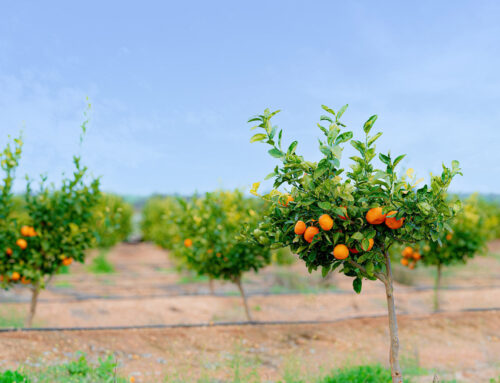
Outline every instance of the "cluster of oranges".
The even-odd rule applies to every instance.
[[[384,215],[381,207],[369,209],[366,215],[367,222],[374,225],[385,223],[390,228],[394,230],[401,228],[404,222],[404,218],[399,219],[399,220],[394,217],[386,217],[391,215],[395,215],[397,211],[392,211]],[[315,225],[316,220],[312,220],[313,224],[308,227],[304,221],[300,220],[296,222],[294,229],[295,234],[303,237],[306,242],[311,243],[320,230]],[[355,254],[360,252],[354,248],[349,248],[344,244],[339,244],[334,247],[333,254],[334,257],[341,260],[346,259],[350,253]],[[333,228],[334,224],[332,217],[327,214],[322,214],[317,221],[320,228],[325,231],[329,231]],[[374,239],[370,237],[368,248],[361,248],[365,251],[370,251],[374,245]],[[346,220],[350,217],[346,214],[344,217],[339,215],[339,219]]]
[[[421,259],[421,255],[419,252],[408,246],[403,249],[402,254],[403,258],[400,261],[402,265],[411,269],[415,268],[417,262]]]
[[[19,272],[13,272],[10,277],[0,276],[0,282],[7,281],[17,282],[19,281],[24,284],[28,284],[31,282],[23,276],[21,276]],[[35,229],[31,226],[25,226],[21,226],[20,233],[22,237],[33,237],[37,235]],[[22,250],[24,250],[29,246],[25,238],[20,238],[16,240],[16,245]],[[5,252],[8,256],[12,256],[13,252],[12,248],[8,247]]]
[[[68,266],[72,264],[73,260],[73,258],[69,257],[67,257],[63,256],[62,259],[62,263],[64,266]]]
[[[381,207],[377,207],[369,210],[366,215],[366,219],[368,223],[376,225],[385,223],[385,225],[391,229],[395,230],[401,228],[404,222],[404,217],[398,220],[395,216],[397,213],[397,211],[391,211],[384,215]],[[394,217],[387,217],[392,216]]]
[[[0,276],[0,282],[3,282],[4,280],[8,282],[10,281],[15,282],[19,282],[19,281],[23,284],[27,284],[31,283],[31,281],[25,277],[20,275],[20,273],[18,272],[13,272],[10,277],[5,277],[1,275]]]

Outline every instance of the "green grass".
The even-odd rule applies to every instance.
[[[0,373],[0,383],[88,383],[92,382],[107,383],[125,383],[129,381],[122,377],[117,376],[117,365],[111,355],[103,359],[99,358],[97,363],[89,362],[83,353],[77,359],[63,364],[48,366],[41,369],[21,368],[15,371],[8,370]]]
[[[54,287],[59,288],[72,288],[73,286],[73,284],[68,281],[55,281],[53,284]]]
[[[180,277],[179,281],[177,282],[180,284],[201,283],[208,282],[209,278],[208,277],[203,275],[199,275],[195,273],[189,273]]]
[[[24,315],[15,308],[11,306],[9,309],[3,308],[0,309],[0,328],[22,328],[24,324]]]
[[[107,260],[107,255],[108,251],[101,249],[98,255],[93,259],[91,264],[88,266],[88,270],[93,273],[98,274],[109,274],[115,272],[114,266]]]

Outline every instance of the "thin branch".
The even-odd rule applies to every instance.
[[[359,264],[350,258],[348,258],[347,261],[353,266],[357,268],[362,272],[367,275],[369,275],[366,270],[365,267]],[[386,278],[384,274],[377,272],[376,273],[375,271],[374,276],[385,284],[386,282]]]

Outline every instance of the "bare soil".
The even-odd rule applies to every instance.
[[[186,328],[151,330],[28,332],[0,333],[0,368],[17,367],[19,363],[38,366],[72,358],[79,349],[94,358],[114,351],[121,364],[121,373],[137,377],[137,382],[160,382],[160,377],[178,375],[180,381],[193,381],[204,374],[227,380],[234,372],[236,364],[242,363],[242,371],[257,371],[263,381],[275,381],[287,370],[306,366],[302,373],[317,374],[337,366],[375,362],[386,363],[388,350],[387,318],[351,319],[355,317],[387,314],[383,287],[378,282],[365,282],[360,296],[353,293],[350,279],[337,276],[324,280],[318,273],[308,274],[301,262],[286,267],[270,266],[258,274],[248,273],[244,281],[254,319],[260,321],[340,320],[336,323],[320,324],[270,325]],[[70,274],[56,276],[49,287],[41,293],[35,325],[43,327],[83,327],[194,323],[211,323],[246,320],[236,286],[227,283],[215,282],[216,295],[210,295],[207,282],[188,274],[179,273],[166,252],[150,244],[132,245],[122,244],[111,250],[107,258],[117,268],[115,273],[98,275],[90,273],[87,265],[73,265]],[[403,365],[413,368],[435,369],[450,379],[455,378],[461,382],[486,382],[500,374],[500,311],[480,312],[458,312],[462,310],[500,308],[500,241],[490,243],[490,256],[477,258],[465,266],[445,269],[441,299],[443,313],[432,314],[432,296],[433,270],[419,268],[413,272],[396,266],[395,274],[402,283],[395,283],[396,303],[400,318]],[[1,313],[13,313],[22,317],[28,309],[29,289],[17,288],[0,294]],[[430,374],[421,381],[431,381]]]

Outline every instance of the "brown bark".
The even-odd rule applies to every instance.
[[[398,329],[394,298],[393,289],[393,279],[389,255],[386,251],[385,255],[386,261],[386,281],[384,282],[386,289],[386,293],[388,308],[388,312],[390,335],[390,361],[392,380],[393,383],[402,383],[403,381],[401,369],[399,363],[399,344]]]
[[[245,310],[246,315],[249,322],[251,322],[253,321],[249,308],[246,295],[243,288],[241,281],[241,277],[237,277],[234,282],[237,286],[240,292],[243,302]]]
[[[442,267],[440,263],[437,266],[437,270],[435,283],[434,290],[434,311],[438,311],[440,309],[439,294],[439,293],[441,282]]]
[[[32,289],[32,294],[29,312],[25,322],[25,327],[27,328],[31,328],[32,326],[33,319],[35,315],[38,301],[38,297],[40,292],[40,287],[38,283],[32,286],[31,291]]]
[[[215,295],[214,282],[215,281],[211,278],[209,278],[209,290],[211,295]]]

